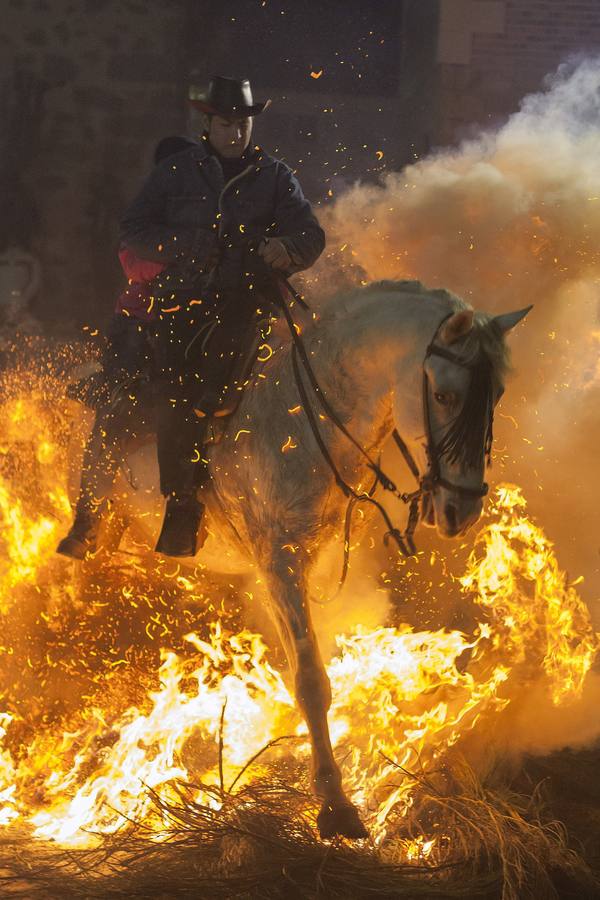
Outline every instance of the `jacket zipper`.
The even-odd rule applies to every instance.
[[[255,168],[254,164],[250,164],[241,172],[228,181],[224,186],[219,195],[218,201],[219,221],[219,226],[218,230],[219,234],[219,238],[222,238],[222,225],[223,221],[222,208],[222,201],[225,194],[232,186],[241,180]]]

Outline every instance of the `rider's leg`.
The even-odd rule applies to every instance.
[[[204,508],[197,496],[198,490],[208,477],[206,466],[203,462],[207,423],[195,414],[192,399],[198,383],[197,361],[200,357],[200,339],[197,334],[200,327],[210,323],[203,307],[186,307],[185,298],[179,297],[180,302],[173,311],[159,316],[156,325],[156,361],[159,377],[157,388],[157,445],[161,492],[166,499],[166,511],[156,550],[170,556],[193,556],[197,549],[197,536]]]
[[[197,536],[205,507],[198,497],[198,490],[209,478],[205,457],[206,434],[210,417],[219,414],[219,407],[237,362],[255,339],[256,311],[250,303],[235,303],[241,298],[231,295],[212,309],[210,329],[196,340],[194,334],[197,324],[192,321],[195,313],[182,309],[159,323],[160,366],[163,376],[158,418],[158,456],[161,480],[161,491],[167,500],[165,517],[156,548],[158,552],[174,556],[194,556],[198,548]]]
[[[128,452],[145,437],[150,427],[139,406],[139,397],[132,400],[126,385],[148,366],[148,352],[146,325],[120,316],[114,319],[109,329],[107,346],[103,360],[103,373],[105,377],[105,394],[99,402],[94,423],[84,450],[80,490],[73,524],[68,534],[58,545],[57,553],[81,560],[87,553],[96,551],[98,535],[104,515],[107,509],[118,469]]]
[[[166,397],[159,404],[157,428],[157,443],[161,491],[167,502],[164,519],[156,550],[169,556],[194,556],[198,549],[198,533],[205,506],[198,498],[198,491],[207,482],[209,475],[205,455],[205,448],[209,418],[198,418],[181,393],[178,398]]]
[[[258,345],[256,338],[259,331],[258,325],[262,318],[244,293],[240,292],[231,296],[224,301],[219,309],[219,314],[209,338],[203,346],[203,360],[200,373],[199,386],[194,405],[207,415],[227,415],[236,404],[234,395],[239,386],[236,381],[247,368],[244,364]],[[253,358],[249,363],[250,368],[253,363]]]

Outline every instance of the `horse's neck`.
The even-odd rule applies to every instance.
[[[422,367],[426,349],[446,311],[443,301],[429,302],[419,297],[381,295],[358,310],[349,309],[346,316],[342,314],[327,318],[307,334],[307,344],[318,380],[332,405],[347,427],[363,445],[376,452],[392,431],[392,404],[394,391],[400,383],[408,401],[421,402]]]

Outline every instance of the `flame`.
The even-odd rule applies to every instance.
[[[9,397],[2,405],[2,412],[0,420],[3,444],[0,448],[1,471],[13,471],[13,478],[0,480],[0,520],[2,524],[4,551],[0,565],[0,610],[4,610],[14,587],[34,579],[41,560],[54,553],[56,522],[67,521],[70,516],[70,502],[66,491],[61,484],[49,483],[45,490],[38,491],[39,469],[59,465],[64,452],[56,442],[56,422],[51,423],[43,394],[38,391],[27,400],[21,396]],[[46,435],[39,439],[39,428],[46,429]]]
[[[486,551],[480,559],[475,552],[471,557],[469,570],[461,580],[464,587],[476,591],[478,604],[493,611],[497,626],[493,639],[496,649],[510,642],[516,663],[532,655],[534,648],[542,655],[542,666],[549,679],[553,702],[557,705],[564,699],[580,695],[586,675],[593,661],[597,648],[597,638],[592,629],[588,611],[575,590],[560,570],[551,543],[540,528],[525,516],[526,502],[519,488],[507,485],[499,487],[491,512],[499,517],[481,531],[478,539]],[[524,585],[533,585],[533,592],[524,597]]]
[[[119,735],[112,747],[100,756],[98,768],[76,791],[72,799],[64,800],[66,789],[75,783],[70,771],[63,777],[52,776],[44,785],[52,808],[31,817],[35,836],[70,844],[86,842],[88,829],[110,834],[124,825],[126,818],[144,820],[152,804],[148,791],[189,776],[180,760],[185,743],[192,734],[214,744],[218,737],[222,708],[229,708],[227,730],[231,748],[226,775],[245,762],[258,741],[263,744],[272,739],[274,722],[269,708],[272,703],[292,708],[293,702],[280,677],[264,659],[266,648],[259,636],[245,632],[226,636],[216,624],[207,642],[192,633],[186,637],[199,653],[200,665],[187,675],[187,665],[172,652],[161,651],[160,689],[148,695],[153,707],[147,715],[132,707],[112,728]],[[195,683],[195,691],[184,690],[181,685],[184,678]],[[94,718],[99,725],[105,724],[98,710]],[[92,726],[86,738],[97,737],[98,733]],[[205,777],[215,777],[215,768],[208,770]],[[78,758],[75,765],[78,770],[81,764]]]
[[[260,635],[229,627],[217,597],[204,595],[194,574],[152,559],[150,572],[134,554],[123,567],[102,574],[93,560],[88,577],[98,579],[91,604],[82,604],[69,564],[55,560],[52,549],[68,520],[66,423],[57,410],[58,383],[46,374],[44,383],[20,384],[0,405],[3,440],[0,474],[1,610],[5,631],[0,681],[5,709],[0,715],[0,826],[25,825],[35,837],[73,847],[94,844],[96,834],[111,834],[132,820],[145,823],[155,840],[165,825],[148,789],[169,800],[179,780],[193,781],[204,800],[203,785],[240,785],[268,773],[268,763],[245,764],[270,742],[289,734],[297,737],[288,752],[308,759],[309,741],[288,688]],[[436,857],[441,833],[407,838],[401,826],[414,801],[415,782],[406,773],[436,769],[454,745],[506,709],[527,679],[543,677],[554,705],[578,698],[599,645],[586,606],[559,567],[551,542],[527,514],[526,501],[518,486],[498,487],[460,583],[479,620],[471,635],[455,630],[415,631],[407,626],[355,630],[337,637],[337,652],[328,667],[333,699],[329,717],[332,738],[350,797],[359,806],[375,840],[402,860],[423,862]],[[140,687],[133,646],[122,650],[100,641],[93,616],[110,617],[117,602],[127,605],[145,626],[151,660],[156,641],[181,637],[179,649],[161,648],[158,672],[147,667]],[[92,654],[107,657],[88,693],[77,694],[70,709],[53,719],[44,712],[44,689],[54,665],[69,668]],[[12,658],[43,683],[39,696],[14,688],[10,676]],[[29,659],[35,648],[17,638],[24,613],[46,655]],[[78,603],[79,630],[61,632],[66,611]],[[190,633],[181,626],[199,617],[202,606],[215,621]],[[37,670],[44,659],[44,679]]]
[[[257,359],[261,362],[265,362],[269,360],[273,355],[273,351],[269,344],[263,342],[258,348],[258,352]],[[262,352],[265,355],[261,355]]]

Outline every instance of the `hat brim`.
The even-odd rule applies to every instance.
[[[206,101],[201,98],[190,99],[189,103],[195,108],[207,114],[238,118],[251,117],[258,115],[267,109],[271,104],[271,99],[267,99],[265,102],[257,103],[247,107],[232,108],[228,110],[216,108]]]

